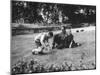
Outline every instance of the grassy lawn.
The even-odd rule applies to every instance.
[[[12,64],[15,64],[17,61],[18,60],[21,58],[25,57],[26,61],[30,60],[31,58],[35,58],[41,62],[42,63],[46,64],[47,66],[52,64],[56,64],[59,65],[64,63],[62,62],[67,62],[69,64],[73,64],[73,66],[78,66],[83,63],[84,63],[89,66],[90,66],[91,70],[92,69],[90,64],[93,63],[95,64],[95,50],[96,52],[95,47],[95,31],[89,31],[87,32],[74,33],[74,35],[73,33],[75,41],[80,43],[83,44],[79,47],[73,48],[68,48],[60,50],[54,49],[52,53],[44,55],[32,55],[31,51],[34,47],[35,49],[34,40],[34,36],[38,35],[36,34],[26,35],[22,35],[14,36],[12,37],[12,41],[11,54]]]

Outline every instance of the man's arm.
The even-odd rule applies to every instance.
[[[53,39],[52,48],[55,48],[55,45],[59,43],[56,43],[59,41],[58,37],[59,39],[59,34],[55,34],[57,35],[54,35]]]
[[[55,47],[55,43],[53,38],[52,49],[56,48]]]
[[[73,39],[74,36],[72,34],[68,35],[70,36],[69,40],[70,39],[69,49],[70,48],[72,47]]]

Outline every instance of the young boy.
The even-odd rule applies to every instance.
[[[42,33],[36,36],[34,40],[35,40],[35,43],[38,49],[36,49],[39,53],[43,53],[44,50],[49,49],[47,48],[51,46],[50,45],[49,38],[50,40],[53,36],[53,32],[49,32],[47,33]],[[33,52],[34,52],[34,51],[33,50]]]

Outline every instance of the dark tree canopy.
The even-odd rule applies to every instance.
[[[52,3],[48,3],[34,2],[18,1],[12,1],[12,12],[11,10],[12,14],[12,23],[17,23],[21,22],[28,23],[49,23],[47,24],[56,23],[76,23],[91,22],[96,22],[96,6],[80,5],[63,4]]]

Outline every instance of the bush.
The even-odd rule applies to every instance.
[[[88,64],[80,62],[80,65],[79,66],[75,66],[74,64],[66,62],[64,62],[60,65],[61,64],[52,64],[46,65],[48,64],[42,64],[39,62],[37,61],[39,60],[33,59],[32,59],[27,62],[25,60],[21,60],[17,62],[18,63],[13,66],[12,67],[11,71],[12,69],[12,75],[21,74],[26,74],[37,73],[52,72],[68,71],[79,70],[80,70],[95,69],[96,67],[95,63],[90,63]]]

